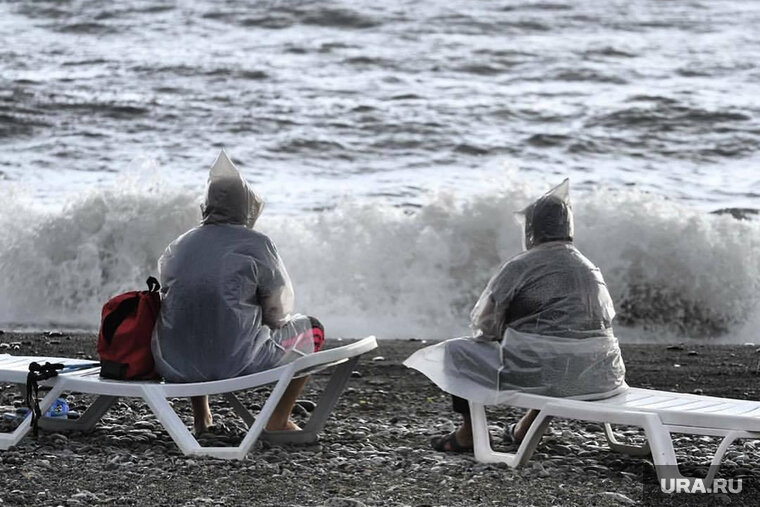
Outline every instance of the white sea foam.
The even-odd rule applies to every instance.
[[[355,336],[372,333],[384,337],[444,338],[466,333],[468,311],[498,264],[521,249],[520,231],[512,215],[542,189],[508,180],[481,194],[463,196],[440,192],[419,209],[388,206],[377,201],[344,200],[326,211],[293,215],[264,214],[257,225],[275,240],[296,285],[298,310],[320,317],[332,336]],[[760,290],[760,223],[698,212],[657,196],[631,191],[599,190],[574,196],[577,246],[603,270],[618,311],[618,323],[633,327],[619,330],[623,339],[668,341],[690,337],[760,342],[751,323],[760,321],[757,295]],[[10,192],[0,224],[0,320],[6,326],[96,328],[102,303],[114,294],[143,287],[147,275],[155,274],[156,261],[166,244],[199,221],[199,196],[180,189],[126,184],[119,188],[94,191],[70,201],[61,212],[40,211],[22,195]]]

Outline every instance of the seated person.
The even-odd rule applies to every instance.
[[[223,150],[210,170],[201,224],[183,234],[169,245],[159,260],[162,305],[152,337],[152,346],[157,372],[170,382],[193,382],[217,380],[255,373],[275,367],[320,349],[324,339],[323,329],[316,319],[300,315],[292,315],[294,292],[285,267],[272,240],[252,228],[262,210],[263,202],[251,189]],[[306,377],[292,380],[265,428],[278,431],[300,429],[288,416],[305,383]],[[207,396],[192,397],[195,434],[206,431],[212,422]]]
[[[569,198],[569,184],[566,180],[523,211],[525,251],[506,261],[488,284],[471,313],[474,336],[449,340],[418,351],[405,361],[406,365],[422,372],[444,390],[452,394],[454,411],[463,415],[463,423],[455,432],[434,438],[431,443],[438,451],[471,451],[473,439],[468,400],[486,404],[495,402],[516,391],[545,395],[594,399],[616,394],[627,387],[624,381],[625,369],[611,324],[615,314],[612,301],[601,273],[573,244],[574,224]],[[538,413],[532,410],[505,432],[505,440],[520,443]]]

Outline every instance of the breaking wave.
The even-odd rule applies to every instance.
[[[334,336],[359,336],[443,338],[467,333],[468,312],[488,279],[502,261],[521,250],[520,230],[511,215],[542,190],[522,184],[504,183],[485,193],[465,197],[443,193],[431,196],[427,204],[415,209],[385,205],[375,200],[346,200],[324,211],[287,215],[265,214],[257,225],[276,241],[296,286],[298,310],[319,316]],[[760,222],[694,210],[654,195],[632,190],[599,189],[574,196],[577,246],[603,270],[618,311],[617,324],[654,336],[663,341],[688,337],[760,342],[754,323],[760,322]],[[70,201],[61,212],[42,212],[20,193],[10,191],[5,214],[0,217],[0,234],[5,240],[0,253],[0,322],[7,326],[97,328],[102,302],[117,293],[142,287],[147,276],[155,273],[156,260],[170,241],[199,221],[198,196],[182,190],[124,185],[118,188],[90,192]]]

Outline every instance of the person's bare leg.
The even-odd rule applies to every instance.
[[[514,434],[516,443],[521,443],[530,427],[539,413],[539,410],[530,409],[520,420],[515,427]]]
[[[451,434],[449,434],[431,439],[431,444],[433,448],[439,451],[451,451],[471,448],[473,443],[473,431],[471,418],[469,412],[469,404],[467,400],[456,396],[452,396],[452,408],[454,412],[461,414],[462,418],[462,423],[453,433],[453,440]]]
[[[469,414],[463,414],[463,423],[456,431],[456,440],[459,445],[468,447],[473,445],[473,436],[472,423]],[[536,418],[540,411],[531,409],[522,417],[515,427],[515,442],[520,444],[526,435],[528,430]]]
[[[454,431],[454,441],[450,440],[450,434],[432,439],[431,443],[434,449],[441,451],[452,451],[454,447],[465,448],[470,448],[473,444],[472,423],[469,414],[463,414],[463,423]]]
[[[197,396],[191,397],[191,401],[194,418],[194,432],[197,436],[205,431],[213,424],[212,417],[208,403],[208,396]]]
[[[299,431],[300,429],[297,424],[290,420],[290,414],[297,399],[306,384],[308,377],[293,379],[289,384],[274,410],[266,426],[266,430],[271,431]]]
[[[460,446],[467,447],[471,447],[473,444],[473,431],[471,419],[469,414],[463,414],[463,422],[461,426],[456,430],[456,438],[457,442]]]

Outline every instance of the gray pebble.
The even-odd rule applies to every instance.
[[[328,499],[324,504],[324,507],[366,507],[366,504],[358,500],[347,498],[337,497]]]

